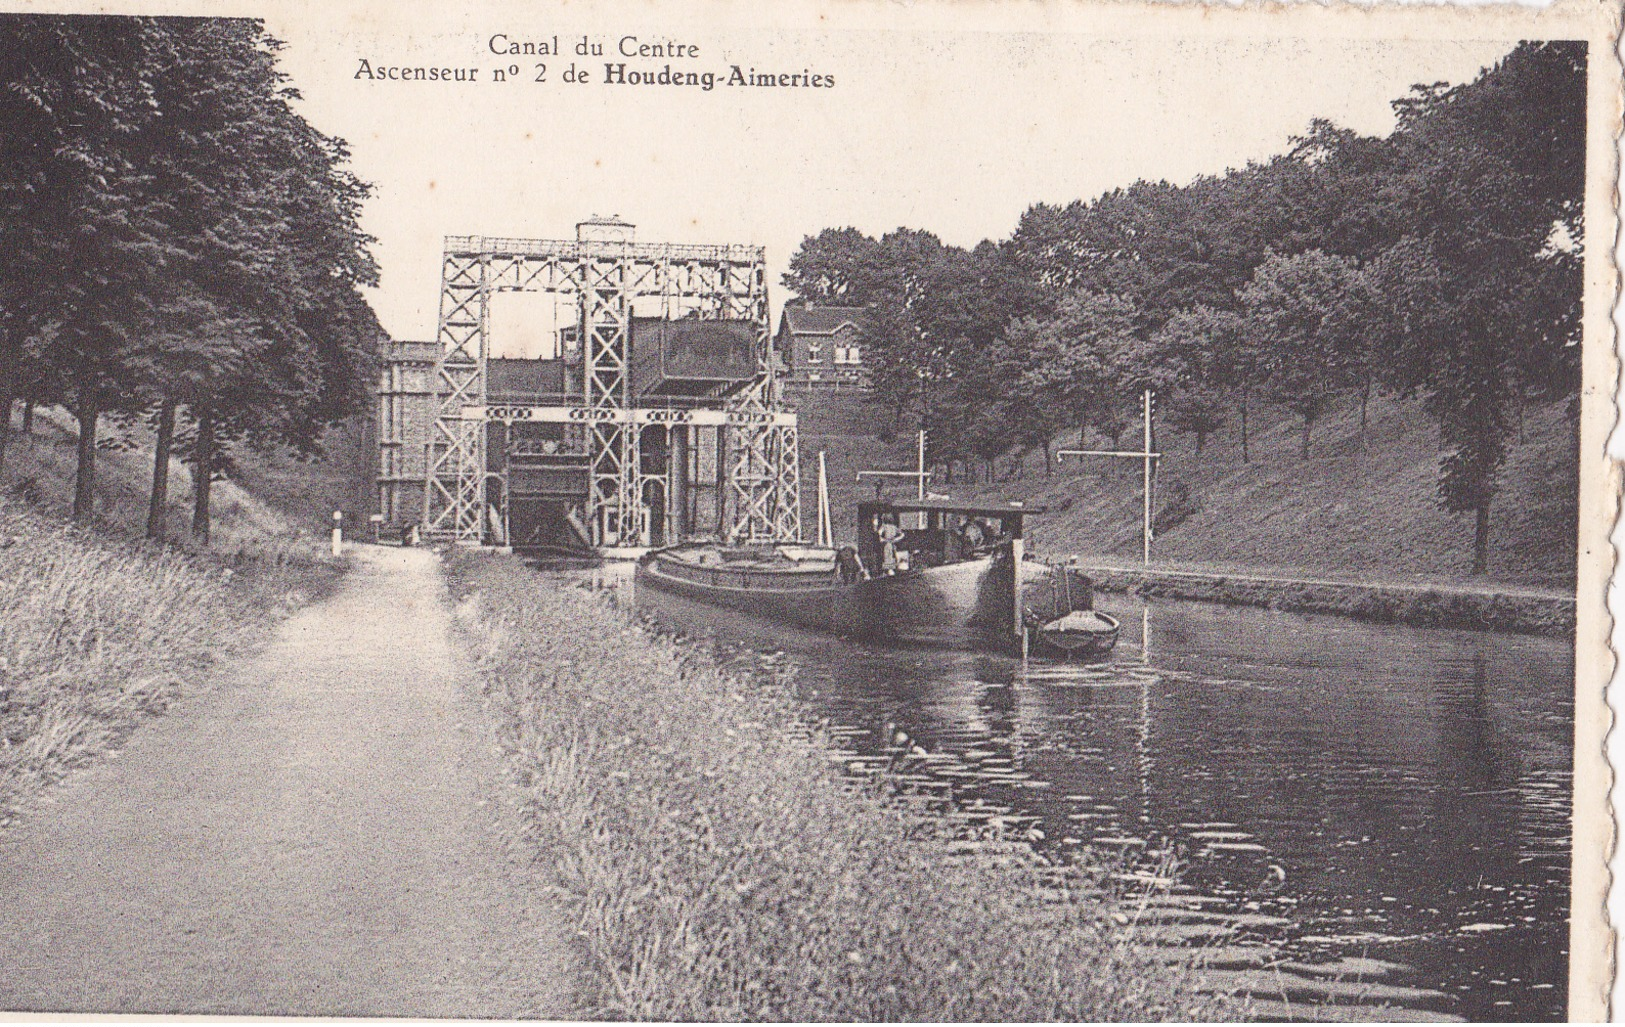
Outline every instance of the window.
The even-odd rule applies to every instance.
[[[860,348],[856,345],[849,345],[845,346],[837,346],[834,351],[834,363],[838,364],[855,365],[861,363],[860,354]]]
[[[813,342],[808,345],[807,353],[808,363],[814,363],[821,362],[822,356],[822,347],[821,343]],[[839,362],[839,350],[837,350],[836,362]]]

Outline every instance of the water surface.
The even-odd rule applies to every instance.
[[[1563,1019],[1566,1001],[1573,657],[1569,642],[1533,637],[1367,624],[1346,619],[1186,602],[1101,596],[1100,608],[1124,621],[1123,639],[1109,661],[1089,666],[853,643],[652,592],[635,598],[639,607],[668,628],[712,639],[724,659],[759,665],[765,653],[796,666],[797,691],[813,719],[826,719],[856,765],[887,766],[934,795],[942,815],[981,824],[993,818],[1058,857],[1073,850],[1123,852],[1126,865],[1148,873],[1164,849],[1180,856],[1181,882],[1155,917],[1166,936],[1209,946],[1214,967],[1259,996],[1262,1016],[1297,1016],[1329,1002],[1347,1016],[1508,1020]]]

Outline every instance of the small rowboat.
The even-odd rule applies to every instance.
[[[1082,658],[1109,653],[1116,644],[1121,624],[1113,617],[1091,610],[1076,610],[1038,626],[1034,634],[1042,647],[1050,648],[1073,658]]]

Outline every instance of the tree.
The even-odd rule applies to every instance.
[[[1173,315],[1152,341],[1157,360],[1167,368],[1172,387],[1164,405],[1164,420],[1175,428],[1195,434],[1197,457],[1202,453],[1206,437],[1224,425],[1229,390],[1245,391],[1253,386],[1249,378],[1237,370],[1246,368],[1236,342],[1241,338],[1235,314],[1205,306]],[[1246,416],[1245,398],[1242,399],[1242,417]]]
[[[7,251],[21,251],[23,263],[64,283],[61,299],[35,309],[9,302],[4,311],[53,328],[47,361],[70,385],[82,435],[75,515],[88,518],[92,500],[96,419],[103,410],[157,406],[157,436],[148,532],[161,535],[169,450],[178,406],[188,407],[199,429],[192,444],[200,473],[196,527],[206,539],[209,471],[219,467],[214,448],[241,437],[311,449],[325,424],[361,403],[376,324],[355,289],[377,278],[357,216],[368,190],[344,169],[345,147],[313,130],[290,106],[295,95],[274,63],[279,46],[258,22],[236,19],[38,19],[4,24],[27,38],[46,56],[28,67],[8,99],[17,107],[19,134],[6,140],[26,158],[0,191],[13,217]],[[109,82],[79,74],[86,59],[105,62]],[[82,165],[39,154],[83,153]]]
[[[780,282],[804,303],[822,303],[846,305],[862,305],[872,301],[883,291],[884,267],[880,244],[854,227],[825,229],[816,236],[807,236],[793,256]]]
[[[1019,383],[1020,393],[1034,402],[1049,404],[1054,410],[1070,410],[1079,424],[1079,446],[1084,446],[1086,429],[1093,427],[1109,436],[1115,449],[1135,414],[1139,393],[1145,388],[1157,388],[1167,383],[1164,371],[1152,362],[1149,345],[1138,335],[1138,307],[1123,297],[1078,291],[1061,300],[1053,317],[1020,319],[1007,330],[1011,345],[1025,357],[1026,365]]]
[[[154,295],[160,290],[171,248],[158,215],[162,200],[129,151],[129,141],[156,120],[150,76],[162,31],[156,19],[111,17],[9,17],[0,20],[0,47],[9,86],[0,96],[0,124],[7,125],[0,147],[0,244],[9,270],[0,297],[4,309],[0,361],[16,356],[27,340],[49,329],[49,349],[40,355],[67,385],[80,431],[73,512],[76,520],[88,520],[93,514],[97,417],[105,410],[129,406],[133,398],[126,360],[129,348],[157,323]],[[10,379],[0,394],[7,406],[19,390],[15,371],[9,365]]]
[[[1244,331],[1262,351],[1261,367],[1271,396],[1301,417],[1301,457],[1309,459],[1312,428],[1337,395],[1350,385],[1349,336],[1351,325],[1343,310],[1359,271],[1352,260],[1313,250],[1293,256],[1274,256],[1263,262],[1241,294],[1244,307]]]
[[[1487,570],[1490,514],[1512,429],[1511,410],[1523,395],[1572,396],[1578,385],[1586,51],[1584,42],[1522,43],[1494,67],[1467,85],[1418,87],[1398,104],[1401,125],[1392,139],[1400,172],[1390,186],[1406,232],[1365,271],[1375,301],[1363,327],[1381,337],[1387,374],[1401,394],[1419,395],[1439,422],[1443,453],[1438,493],[1445,510],[1474,513],[1473,573]]]

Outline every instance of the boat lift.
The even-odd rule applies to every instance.
[[[633,552],[686,535],[679,499],[689,485],[685,460],[696,459],[701,435],[715,439],[715,532],[728,539],[794,541],[802,535],[796,417],[784,404],[772,353],[764,250],[759,246],[637,243],[632,225],[614,217],[581,221],[574,240],[448,236],[444,244],[433,426],[426,444],[422,526],[425,537],[469,545],[510,545],[509,496],[523,475],[564,496],[565,520],[601,553]],[[505,392],[492,351],[490,305],[496,293],[546,292],[574,313],[567,340],[561,330],[554,380]],[[695,365],[695,325],[748,334],[745,359],[722,375]],[[563,440],[544,452],[519,451],[514,440],[523,431],[544,428]],[[659,318],[638,316],[658,302]]]

